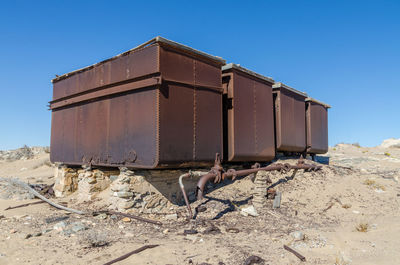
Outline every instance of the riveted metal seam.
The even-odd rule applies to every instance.
[[[193,160],[197,159],[196,158],[196,124],[197,120],[196,119],[197,110],[196,93],[196,60],[193,60]]]
[[[156,149],[155,160],[153,166],[154,169],[158,164],[160,160],[160,89],[162,89],[163,80],[161,74],[160,77],[161,83],[157,86],[156,93],[156,102],[155,106],[156,110],[156,119],[155,126],[156,134],[155,141],[156,141],[155,145]],[[158,46],[158,51],[157,59],[158,71],[161,72],[161,48],[162,47]]]
[[[254,131],[255,149],[255,153],[259,152],[258,151],[258,147],[257,130],[257,116],[256,109],[257,111],[256,98],[256,88],[255,81],[253,81],[253,103],[254,125]]]

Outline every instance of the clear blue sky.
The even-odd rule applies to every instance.
[[[368,146],[378,145],[383,139],[400,136],[400,1],[209,1],[144,1],[114,1],[2,1],[0,8],[0,118],[0,150],[20,147],[24,144],[33,145],[49,145],[51,117],[46,105],[52,96],[52,86],[50,80],[57,74],[62,74],[94,63],[122,52],[159,35],[226,59],[304,91],[316,98],[332,105],[329,115],[329,144],[333,145],[339,142],[356,142]]]

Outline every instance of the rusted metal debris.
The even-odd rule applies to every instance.
[[[220,160],[216,159],[215,164],[216,164],[211,170],[208,174],[203,175],[198,182],[197,187],[197,199],[203,199],[204,188],[207,182],[214,179],[214,183],[218,183],[226,178],[232,178],[234,181],[236,177],[249,175],[257,172],[261,170],[266,171],[276,171],[287,172],[293,169],[300,169],[316,171],[322,168],[321,166],[313,164],[306,164],[301,157],[295,165],[291,165],[287,163],[281,164],[283,163],[274,163],[265,167],[258,167],[249,169],[241,170],[230,169],[224,172]]]
[[[217,227],[213,225],[209,227],[203,231],[203,234],[217,234],[221,233],[220,229]]]
[[[138,249],[132,251],[119,257],[104,264],[105,265],[110,265],[123,260],[131,256],[131,255],[139,253],[147,249],[154,248],[160,245],[146,245]]]
[[[45,201],[41,201],[43,200],[35,202],[29,203],[27,203],[15,206],[10,206],[3,210],[6,210],[4,211],[9,210],[19,208],[28,206],[33,205],[44,203],[45,203]]]
[[[264,262],[264,258],[263,260],[261,257],[254,255],[253,255],[249,257],[245,260],[244,265],[260,264],[260,263]]]
[[[140,221],[157,225],[161,225],[160,226],[163,224],[159,221],[157,221],[145,218],[138,216],[135,215],[118,212],[112,211],[99,211],[92,214],[96,214],[105,213],[110,215],[115,214],[113,215],[118,215],[126,217]]]
[[[46,202],[56,208],[70,212],[82,215],[86,214],[85,212],[69,208],[53,202],[48,199],[42,195],[32,188],[27,184],[26,183],[19,180],[15,179],[4,178],[0,177],[0,181],[6,181],[19,186],[30,192],[31,194],[40,199]]]
[[[240,231],[238,228],[234,227],[229,227],[225,228],[226,233],[227,232],[234,233],[239,233]]]
[[[306,258],[302,255],[293,249],[286,245],[283,245],[284,249],[292,253],[302,261],[306,261]]]
[[[196,234],[199,232],[197,230],[193,229],[187,229],[185,230],[184,230],[183,234],[185,235],[192,234]]]
[[[221,164],[221,159],[219,154],[216,154],[216,157],[214,165],[208,173],[200,172],[202,173],[197,176],[201,175],[197,185],[197,189],[196,191],[198,200],[204,199],[203,198],[205,184],[209,181],[214,180],[214,183],[218,183],[223,180],[227,178],[236,179],[236,177],[249,175],[255,173],[259,171],[274,171],[287,172],[293,169],[295,170],[302,169],[309,171],[315,171],[321,169],[322,167],[318,165],[314,164],[309,164],[305,163],[302,157],[298,160],[297,164],[293,165],[286,163],[276,163],[269,165],[265,167],[261,167],[258,163],[250,169],[238,170],[233,169],[229,169],[225,171]],[[182,180],[185,177],[189,176],[189,172],[188,174],[181,175],[179,179],[179,183],[184,197],[186,205],[188,209],[189,217],[191,220],[193,217],[191,207],[186,194]]]

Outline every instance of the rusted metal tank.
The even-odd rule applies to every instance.
[[[222,66],[222,81],[224,92],[224,160],[232,162],[265,161],[272,160],[275,156],[273,117],[273,107],[272,86],[274,82],[271,78],[263,76],[233,63]]]
[[[299,91],[279,82],[273,85],[273,86],[275,117],[275,125],[276,145],[277,151],[284,152],[306,152],[306,121],[305,103],[304,101],[308,94]]]
[[[329,105],[319,101],[312,98],[306,98],[306,111],[307,145],[307,153],[314,154],[322,154],[328,152],[328,110],[330,107]]]
[[[217,152],[222,154],[222,99],[221,66],[225,64],[224,60],[160,37],[156,37],[140,46],[107,60],[53,79],[53,100],[49,103],[52,114],[51,149],[50,161],[73,165],[90,164],[100,166],[123,166],[137,168],[185,167],[193,164],[212,163]]]

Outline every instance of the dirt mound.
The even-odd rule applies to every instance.
[[[0,151],[0,162],[1,160],[5,161],[10,162],[18,160],[26,160],[31,159],[40,154],[49,153],[49,147],[29,147],[25,145],[21,148],[20,148],[13,150]]]

